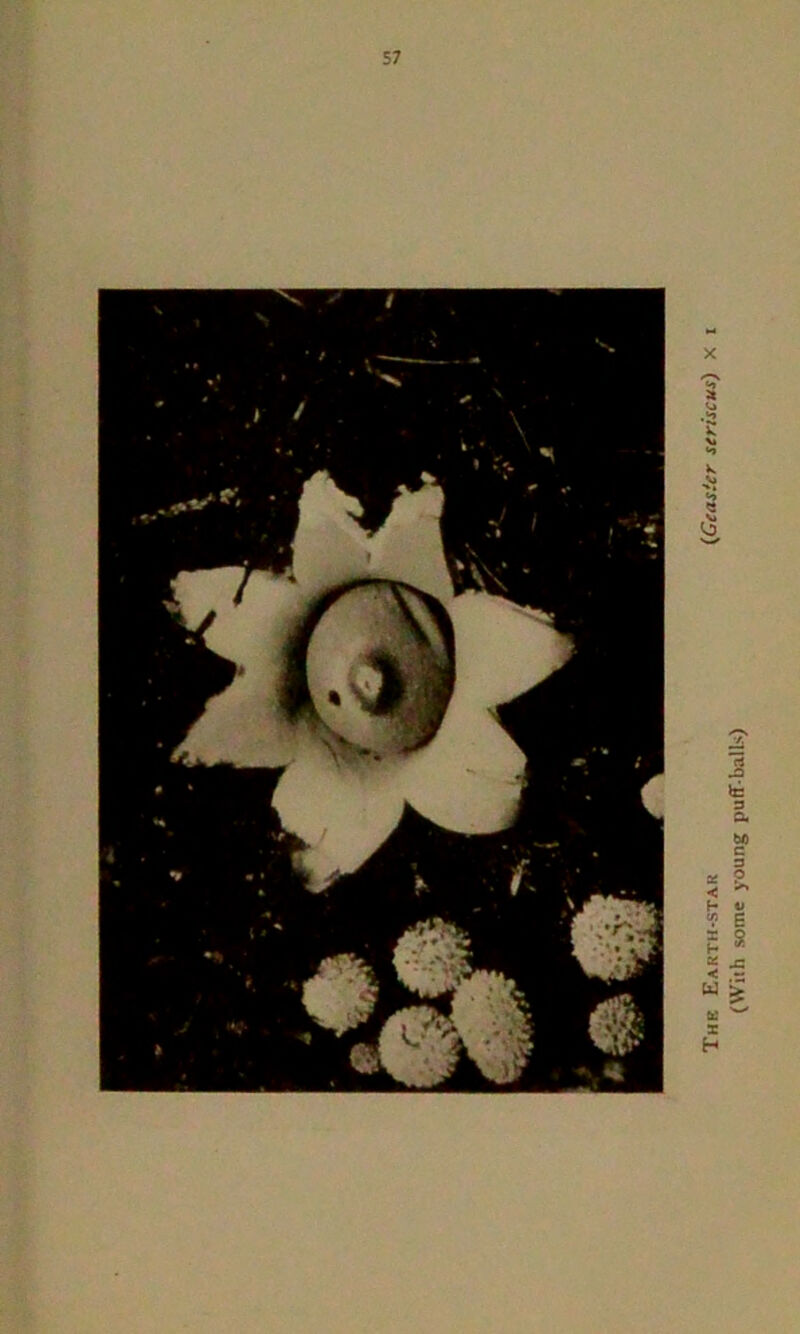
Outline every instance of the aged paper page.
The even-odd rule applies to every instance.
[[[167,1330],[586,1332],[788,1331],[796,1325],[797,1051],[796,769],[797,729],[797,312],[792,200],[797,14],[789,4],[448,4],[116,5],[59,0],[28,6],[29,131],[26,320],[28,809],[25,830],[28,1092],[24,1240],[20,1326],[51,1334]],[[568,294],[577,288],[665,293],[666,646],[663,1092],[651,1070],[635,1091],[408,1093],[271,1092],[157,1091],[144,1078],[100,1084],[98,896],[98,292],[182,289],[297,292],[477,288]],[[120,359],[148,349],[115,313]],[[384,359],[380,392],[406,372]],[[601,392],[575,375],[574,401]],[[635,432],[619,386],[620,431]],[[642,402],[632,381],[629,413]]]

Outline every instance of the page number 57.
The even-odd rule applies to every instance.
[[[382,61],[383,65],[395,65],[398,63],[401,53],[399,49],[394,50],[385,50],[382,54]]]

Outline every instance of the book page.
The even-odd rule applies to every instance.
[[[133,10],[62,0],[31,8],[27,268],[27,591],[29,798],[25,841],[28,1085],[24,1316],[34,1330],[543,1330],[789,1330],[798,1297],[789,1273],[796,1239],[794,806],[798,543],[794,512],[797,329],[789,179],[796,17],[788,6],[448,5],[139,6]]]

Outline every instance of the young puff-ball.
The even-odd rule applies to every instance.
[[[513,980],[497,972],[477,970],[457,989],[452,1002],[452,1019],[468,1054],[486,1079],[498,1085],[511,1084],[520,1077],[527,1065],[533,1045],[533,1026],[526,998]]]
[[[650,903],[597,894],[590,897],[573,919],[571,931],[573,953],[586,974],[608,982],[628,980],[638,975],[655,956],[659,950],[660,917],[657,909]]]
[[[400,1010],[391,1016],[384,1026],[379,1039],[380,1060],[385,1070],[398,1082],[412,1088],[433,1088],[445,1082],[453,1073],[460,1057],[461,1045],[458,1035],[451,1021],[431,1005],[414,1005]]]
[[[643,1012],[629,992],[612,997],[598,1004],[592,1012],[589,1021],[589,1034],[594,1044],[604,1053],[614,1056],[626,1056],[639,1045],[644,1035],[645,1025]]]
[[[432,998],[452,991],[463,982],[472,970],[471,942],[465,930],[439,917],[432,917],[408,928],[399,939],[394,951],[393,960],[397,976],[404,985],[421,997]]]
[[[371,1015],[378,997],[378,984],[374,972],[365,961],[350,952],[323,958],[314,975],[305,982],[302,995],[304,1007],[311,1018],[322,1027],[332,1030],[339,1036],[366,1021]]]

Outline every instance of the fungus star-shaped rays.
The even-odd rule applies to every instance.
[[[468,835],[494,832],[511,826],[518,812],[526,774],[526,756],[499,723],[493,708],[536,686],[569,658],[573,645],[543,614],[482,592],[454,593],[441,536],[442,490],[427,480],[417,491],[401,490],[384,525],[372,535],[360,525],[361,504],[341,491],[325,472],[309,478],[301,496],[290,576],[231,567],[183,572],[174,580],[172,609],[186,627],[201,632],[207,648],[237,665],[233,683],[210,701],[172,757],[186,763],[284,769],[271,799],[285,830],[300,841],[294,861],[308,888],[317,892],[361,866],[397,827],[406,803],[438,825]],[[436,600],[448,616],[453,632],[455,684],[440,726],[429,741],[409,752],[378,757],[346,743],[322,722],[311,704],[305,680],[304,648],[320,607],[342,588],[373,579],[405,584]]]

